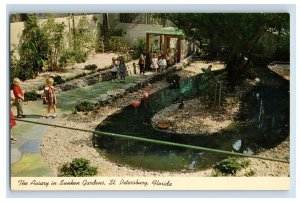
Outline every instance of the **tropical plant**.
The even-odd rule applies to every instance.
[[[49,14],[47,17],[47,21],[43,24],[42,28],[47,36],[48,40],[48,49],[47,60],[48,70],[52,71],[55,70],[59,70],[58,67],[58,60],[60,55],[63,48],[63,35],[65,26],[64,23],[56,23],[53,14]]]
[[[69,39],[69,47],[72,47],[73,52],[74,52],[79,55],[84,55],[86,56],[84,62],[83,60],[84,63],[86,59],[89,54],[95,49],[96,45],[96,36],[90,31],[89,26],[90,23],[88,19],[85,15],[80,17],[76,28],[75,26],[74,19],[74,15],[70,15],[73,22],[73,25],[70,32],[68,33]]]
[[[84,101],[80,103],[75,106],[75,111],[80,112],[85,112],[92,111],[96,108],[95,104],[85,101]]]
[[[48,43],[48,39],[46,33],[39,27],[37,18],[35,14],[28,14],[25,22],[24,23],[24,29],[20,38],[20,44],[19,53],[20,57],[19,62],[20,72],[26,72],[19,76],[24,77],[23,79],[33,78],[37,73],[42,71],[49,52]]]
[[[168,19],[177,27],[183,30],[187,38],[188,38],[199,43],[202,49],[202,42],[207,40],[207,45],[210,52],[216,52],[211,55],[217,55],[221,48],[226,47],[227,53],[225,58],[226,68],[228,72],[228,78],[231,83],[235,83],[248,65],[252,55],[259,40],[270,30],[274,33],[276,32],[280,38],[289,38],[289,21],[290,17],[288,13],[170,13],[166,14],[160,14],[160,17]],[[287,51],[286,54],[290,54]]]
[[[249,161],[247,160],[243,160],[233,157],[229,157],[225,159],[224,159],[219,162],[218,162],[214,165],[214,169],[218,170],[219,171],[224,174],[226,174],[235,175],[238,170],[239,172],[242,168],[246,168],[249,164]]]
[[[137,39],[133,47],[134,52],[133,53],[133,59],[136,59],[140,57],[140,54],[145,54],[146,50],[146,39],[145,37],[141,37]]]
[[[59,173],[60,171],[59,176],[68,177],[80,177],[93,176],[97,174],[97,168],[95,167],[90,166],[90,161],[86,159],[82,158],[74,158],[71,163],[66,163],[60,168]]]

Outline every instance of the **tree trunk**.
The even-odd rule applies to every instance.
[[[108,28],[109,30],[108,25],[108,13],[103,13],[103,23],[101,24],[103,24],[102,28],[103,26],[102,35],[103,33],[104,48],[105,50],[105,45],[107,44],[108,36]]]
[[[248,43],[247,47],[245,47],[246,53],[246,55],[240,54],[235,50],[237,49],[233,49],[226,63],[226,67],[228,72],[228,81],[233,85],[235,84],[238,79],[238,76],[241,76],[245,71],[245,69],[249,63],[252,51],[252,50],[255,45],[267,30],[267,27],[265,26],[261,28],[259,33]]]

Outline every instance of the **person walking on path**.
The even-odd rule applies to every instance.
[[[145,74],[145,59],[143,55],[144,54],[141,54],[139,60],[138,64],[140,68],[140,74]]]
[[[46,104],[47,106],[47,110],[48,114],[47,114],[46,118],[49,118],[50,116],[50,112],[52,107],[54,111],[53,117],[54,119],[57,115],[56,114],[56,95],[54,85],[53,87],[54,82],[53,78],[49,78],[47,79],[46,80],[46,87],[44,88],[44,92],[42,97],[43,99],[43,104]]]
[[[120,83],[125,83],[126,71],[127,70],[126,67],[124,60],[125,59],[121,59],[120,61],[119,68],[120,79],[121,79]]]
[[[20,80],[19,78],[14,78],[13,82],[14,86],[13,87],[13,91],[15,99],[15,104],[17,108],[17,118],[23,118],[26,116],[23,113],[23,109],[24,95],[25,91],[22,90],[20,86],[21,81]]]
[[[112,66],[111,70],[112,78],[112,82],[116,82],[118,71],[117,59],[114,57],[112,59]]]

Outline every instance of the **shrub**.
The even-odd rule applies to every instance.
[[[146,52],[146,38],[144,37],[142,38],[138,38],[135,43],[133,47],[134,52],[133,53],[133,58],[136,59],[137,59],[141,56],[139,55]]]
[[[80,112],[85,112],[92,111],[96,108],[95,104],[85,101],[84,101],[80,103],[75,106],[75,111]]]
[[[84,69],[87,70],[95,71],[97,69],[97,65],[95,64],[88,64],[90,65],[85,65]]]
[[[57,84],[61,84],[67,81],[65,81],[65,80],[60,77],[62,76],[55,76],[54,78],[53,76],[54,83]]]
[[[123,37],[121,36],[112,36],[110,37],[109,38],[107,44],[107,48],[109,51],[120,52],[126,52],[127,48],[128,49]]]
[[[78,63],[82,63],[86,61],[87,57],[87,54],[81,51],[80,51],[67,50],[63,52],[59,59],[59,63],[61,67],[64,67],[70,64],[72,64],[76,62]]]
[[[34,101],[38,100],[38,96],[36,92],[37,91],[31,90],[33,91],[25,92],[24,96],[26,101]]]
[[[66,163],[60,168],[60,172],[59,176],[72,177],[78,177],[93,176],[97,174],[97,168],[95,167],[90,166],[90,164],[89,160],[82,158],[76,158],[70,163]]]
[[[247,167],[249,165],[249,161],[241,160],[237,159],[239,158],[231,157],[226,158],[228,159],[224,159],[219,162],[218,161],[214,167],[214,169],[215,169],[221,172],[221,173],[226,174],[235,175],[237,171],[239,171],[243,168]]]

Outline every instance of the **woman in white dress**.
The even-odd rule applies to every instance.
[[[151,68],[156,70],[154,71],[157,72],[159,67],[158,64],[158,58],[156,53],[154,53],[151,59]]]

